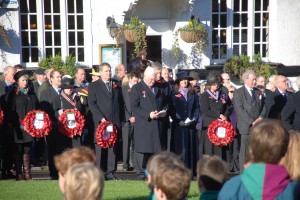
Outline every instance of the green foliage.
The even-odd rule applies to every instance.
[[[180,31],[184,31],[193,32],[196,34],[197,40],[194,44],[192,48],[195,48],[198,52],[199,53],[203,53],[206,48],[208,44],[208,36],[207,31],[204,24],[200,23],[200,22],[199,18],[193,16],[192,15],[188,25],[186,25],[183,27],[177,29],[174,34],[174,39],[172,47],[172,50],[173,58],[177,60],[179,57],[180,49],[178,41],[178,35]]]
[[[141,22],[139,18],[137,16],[133,16],[132,18],[131,16],[131,20],[130,24],[124,24],[122,29],[125,30],[133,30],[136,32],[137,38],[134,44],[135,48],[133,57],[137,57],[143,52],[147,50],[147,44],[146,35],[147,25]]]
[[[9,48],[11,47],[11,43],[6,33],[6,31],[3,25],[0,25],[0,34],[2,37],[4,41]]]
[[[252,59],[253,61],[254,62],[250,62],[250,57],[246,55],[243,54],[239,56],[234,56],[228,60],[227,61],[224,66],[224,70],[225,72],[238,76],[242,81],[242,74],[247,70],[254,70],[257,76],[263,75],[267,80],[272,74],[277,74],[277,69],[274,67],[264,63],[263,62],[260,54],[254,54]]]
[[[67,74],[73,77],[75,76],[76,67],[75,62],[76,62],[76,58],[73,56],[67,56],[65,57],[65,61],[63,61],[61,55],[59,54],[54,57],[52,57],[44,58],[40,59],[39,64],[38,64],[40,68],[47,69],[51,68],[56,69],[61,71],[65,74]]]

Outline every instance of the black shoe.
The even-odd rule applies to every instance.
[[[124,166],[123,171],[133,171],[135,169],[131,166],[127,167],[125,167]]]
[[[110,173],[106,175],[105,178],[107,180],[122,180],[122,179],[118,177],[113,173]]]

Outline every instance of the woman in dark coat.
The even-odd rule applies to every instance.
[[[226,152],[224,147],[219,147],[212,144],[208,137],[207,130],[210,123],[217,119],[227,120],[228,114],[227,98],[226,94],[224,94],[219,90],[220,82],[220,77],[216,74],[209,74],[206,79],[207,79],[207,85],[206,83],[207,88],[205,92],[201,94],[200,99],[200,105],[202,110],[203,118],[202,136],[204,147],[203,145],[204,154],[212,155],[216,155],[220,157],[224,160],[226,160]]]
[[[5,101],[8,107],[9,113],[8,117],[9,117],[12,126],[14,137],[14,141],[16,144],[17,149],[16,166],[16,176],[17,174],[16,181],[25,180],[31,180],[30,150],[32,145],[33,137],[28,134],[28,133],[24,131],[23,127],[20,122],[26,115],[29,111],[37,109],[38,101],[36,95],[32,92],[28,86],[29,77],[26,71],[18,71],[14,76],[16,83],[13,90],[10,91],[7,95]],[[24,175],[23,177],[22,170],[22,164],[24,167]]]
[[[172,125],[172,131],[171,150],[176,154],[181,156],[183,161],[186,165],[186,166],[192,170],[194,175],[198,158],[198,143],[196,125],[197,124],[200,111],[199,104],[198,95],[190,84],[189,81],[193,79],[188,76],[187,72],[182,71],[177,74],[177,78],[175,81],[175,90],[171,90],[171,99],[172,104],[170,112],[171,116],[173,120]]]
[[[70,109],[75,109],[79,111],[81,111],[81,105],[79,97],[76,94],[74,88],[74,80],[70,78],[63,78],[62,83],[61,90],[62,88],[61,94],[54,99],[53,104],[53,110],[54,108],[56,118],[58,119],[61,113],[62,114],[65,110]],[[58,153],[62,153],[65,150],[69,148],[77,147],[81,146],[81,136],[77,135],[72,138],[66,136],[62,134],[58,134],[57,143],[57,149]]]

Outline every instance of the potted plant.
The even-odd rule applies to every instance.
[[[174,42],[172,47],[173,53],[173,57],[178,59],[180,50],[178,40],[178,34],[180,35],[181,39],[187,43],[194,43],[193,47],[197,49],[199,53],[203,53],[208,44],[208,35],[204,24],[200,23],[200,22],[199,18],[192,16],[188,24],[176,30],[174,34]]]
[[[238,76],[238,77],[242,82],[242,75],[247,69],[255,71],[257,76],[261,75],[265,77],[267,79],[273,74],[277,74],[277,70],[275,67],[262,62],[261,55],[259,54],[254,54],[252,59],[253,61],[254,62],[250,62],[250,57],[246,55],[243,54],[239,56],[233,56],[232,58],[228,59],[224,66],[224,71],[228,73],[235,75],[233,76]]]
[[[144,51],[147,49],[147,45],[146,36],[147,25],[146,25],[140,21],[140,19],[136,16],[132,17],[131,18],[131,22],[128,24],[124,24],[122,29],[126,40],[132,43],[134,43],[135,49],[134,48],[134,53],[136,56],[140,54],[140,52]]]

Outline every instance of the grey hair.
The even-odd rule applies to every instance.
[[[298,88],[299,90],[300,88],[300,76],[298,76],[295,81],[296,85]]]
[[[255,72],[252,70],[247,70],[243,73],[242,78],[243,82],[244,81],[247,79],[248,79],[249,76],[252,75],[256,76]]]
[[[27,74],[23,75],[18,79],[22,78],[29,79],[29,75]]]
[[[151,68],[152,67],[156,70],[162,70],[162,65],[158,62],[152,62],[151,64]]]
[[[8,74],[9,70],[12,69],[14,70],[15,69],[11,66],[7,66],[3,69],[3,73],[4,75]]]

